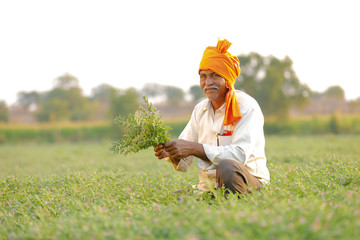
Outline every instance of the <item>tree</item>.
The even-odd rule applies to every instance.
[[[0,101],[0,122],[8,122],[9,120],[9,111],[7,106],[5,102],[6,101]]]
[[[235,88],[242,89],[256,99],[261,107],[265,115],[269,116],[270,115],[276,116],[280,119],[285,120],[288,116],[290,107],[294,106],[299,107],[303,107],[308,103],[311,93],[310,89],[305,85],[301,84],[292,67],[292,62],[290,58],[286,56],[282,61],[272,56],[264,57],[256,53],[251,53],[248,55],[244,55],[238,56],[242,71],[235,85]]]
[[[345,93],[343,89],[339,86],[332,86],[328,88],[323,94],[324,97],[336,99],[341,100],[345,100]]]
[[[260,55],[253,52],[248,55],[244,55],[238,56],[240,63],[241,69],[241,73],[236,82],[234,87],[237,89],[242,89],[252,96],[254,96],[260,92],[261,92],[261,81],[264,79],[266,71],[266,67],[264,60],[265,58]]]
[[[94,110],[93,119],[97,120],[112,119],[113,115],[110,111],[110,105],[112,100],[116,95],[118,91],[118,90],[110,85],[106,84],[102,84],[92,89],[90,99],[93,105]]]
[[[124,91],[123,91],[112,97],[110,104],[110,108],[113,116],[114,117],[121,115],[127,115],[135,112],[139,105],[139,97],[137,92],[134,88],[130,88]]]
[[[180,88],[173,86],[167,86],[154,83],[147,83],[149,84],[145,84],[141,91],[142,94],[150,98],[156,98],[161,99],[166,98],[166,99],[170,104],[174,104],[177,105],[182,101],[184,100],[185,96],[185,95],[184,91]]]
[[[153,97],[153,98],[164,95],[166,87],[162,85],[154,83],[146,83],[141,90],[141,93],[149,97]]]
[[[60,76],[54,80],[54,88],[59,88],[65,90],[67,90],[73,88],[80,88],[79,84],[79,80],[74,76],[68,73],[63,74],[65,75]]]
[[[93,100],[98,101],[105,104],[109,104],[112,97],[115,96],[117,91],[116,88],[115,88],[108,84],[102,84],[92,89],[92,91],[90,99]]]
[[[92,111],[92,107],[90,102],[87,98],[82,95],[82,90],[79,86],[77,78],[69,74],[64,75],[59,77],[54,81],[54,88],[50,91],[44,93],[40,101],[38,113],[37,111],[36,116],[39,121],[56,121],[69,120],[74,121],[83,120],[87,120],[90,118]]]
[[[64,120],[68,120],[71,114],[69,110],[68,102],[64,101],[59,98],[50,98],[42,104],[41,109],[40,111],[35,114],[36,117],[38,121],[43,122],[54,122]]]
[[[191,96],[192,101],[195,102],[196,102],[205,97],[204,93],[199,85],[195,85],[191,86],[189,91]]]
[[[66,94],[69,106],[69,111],[71,112],[70,116],[70,120],[73,121],[86,120],[90,119],[90,117],[92,113],[92,107],[90,102],[89,99],[84,96],[83,97],[82,90],[79,88],[72,88],[67,91]]]
[[[172,86],[166,86],[165,88],[165,92],[167,99],[170,103],[171,104],[177,105],[182,101],[184,100],[184,95],[185,97],[184,91],[180,88]]]
[[[17,94],[18,101],[17,99],[17,101],[18,105],[28,110],[32,109],[37,108],[40,102],[41,94],[35,91],[27,92],[22,91]]]

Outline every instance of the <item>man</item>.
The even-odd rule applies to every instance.
[[[219,40],[216,47],[206,47],[199,67],[200,85],[207,98],[195,106],[190,120],[178,139],[155,147],[155,155],[160,159],[164,158],[173,164],[174,168],[179,171],[186,171],[195,157],[199,158],[198,164],[199,168],[199,181],[198,188],[205,191],[210,189],[209,183],[213,183],[217,187],[224,187],[233,192],[244,194],[254,189],[259,189],[261,184],[270,182],[270,175],[266,165],[265,146],[265,140],[263,130],[264,118],[257,101],[245,93],[234,89],[234,84],[241,71],[237,57],[233,56],[227,51],[232,44],[226,40]]]

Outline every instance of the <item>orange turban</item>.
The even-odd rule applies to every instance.
[[[231,45],[231,44],[228,40],[224,39],[225,40],[218,40],[218,43],[216,47],[207,47],[204,52],[202,59],[200,63],[199,72],[200,74],[200,70],[207,70],[214,71],[226,80],[226,87],[229,89],[226,95],[226,101],[225,99],[226,106],[224,122],[224,125],[234,124],[241,119],[241,115],[238,102],[236,96],[234,86],[236,79],[240,74],[241,70],[239,61],[237,57],[232,55],[227,51]]]

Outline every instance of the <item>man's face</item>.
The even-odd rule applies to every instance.
[[[200,73],[200,86],[205,94],[210,99],[213,104],[213,106],[217,108],[221,106],[225,101],[226,94],[228,89],[226,87],[226,80],[216,73],[212,71],[208,70],[201,70]]]

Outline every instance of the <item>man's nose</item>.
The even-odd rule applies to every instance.
[[[208,85],[208,86],[213,84],[214,82],[214,78],[213,80],[212,76],[208,76],[206,80],[206,85]]]

